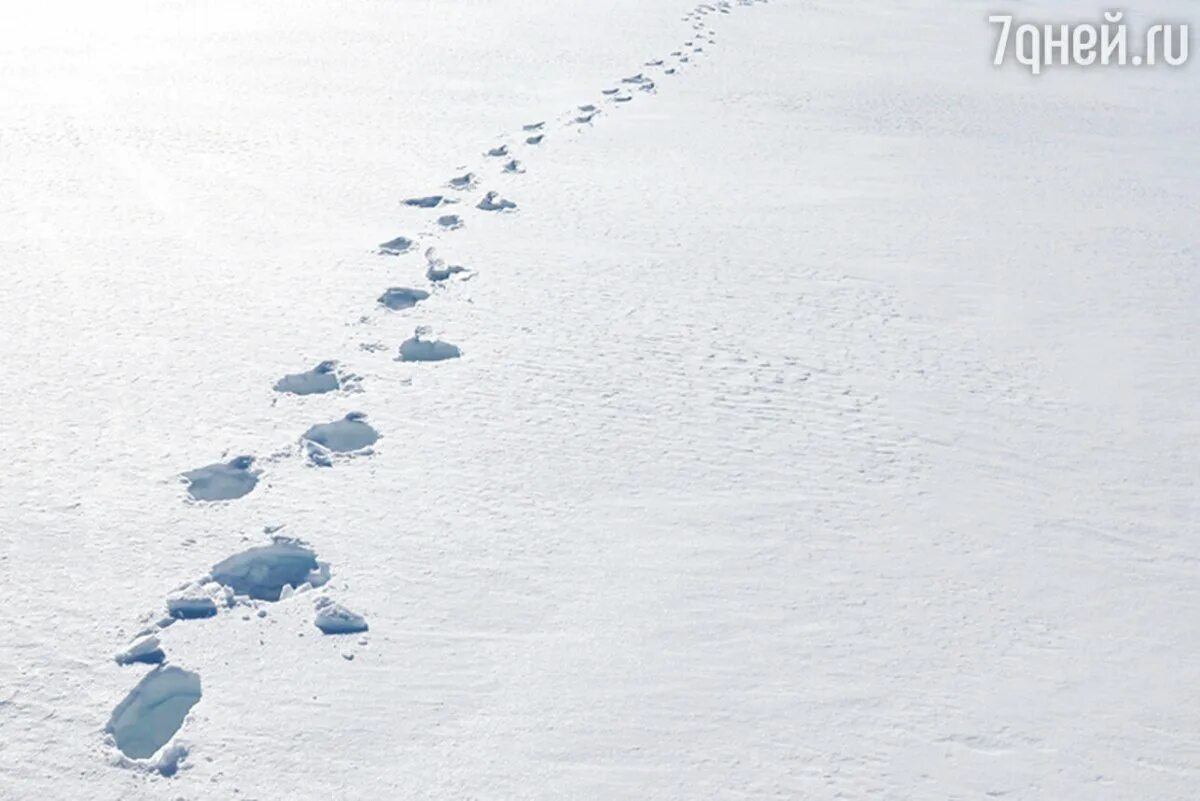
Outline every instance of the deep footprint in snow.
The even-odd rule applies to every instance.
[[[641,72],[636,74],[622,79],[622,83],[633,84],[639,84],[647,82],[649,79],[645,77]]]
[[[427,327],[422,326],[415,329],[413,337],[401,343],[397,360],[403,362],[434,362],[458,358],[461,356],[461,349],[454,345],[440,340],[430,340],[423,338],[431,332]]]
[[[530,145],[539,145],[545,138],[545,134],[537,134],[539,135],[531,136],[526,138],[525,142]]]
[[[438,225],[445,230],[457,230],[463,227],[465,223],[459,215],[453,214],[440,216],[437,220]]]
[[[237,596],[246,596],[252,599],[274,602],[290,596],[291,590],[307,586],[313,588],[323,586],[330,578],[329,565],[316,559],[316,553],[300,541],[284,537],[276,537],[271,544],[254,547],[229,557],[213,566],[211,574],[213,580],[226,587]]]
[[[614,95],[621,91],[619,88],[607,88],[602,90],[602,94],[607,95]]]
[[[509,154],[509,150],[507,145],[500,145],[500,146],[492,148],[485,152],[486,157],[496,158],[508,156]]]
[[[541,130],[545,125],[545,121],[538,121],[540,122],[523,125],[522,129],[527,132],[531,132]]]
[[[514,210],[518,207],[516,203],[504,198],[500,198],[496,191],[489,191],[477,205],[478,208],[484,211],[499,211],[501,212]]]
[[[626,94],[622,94],[614,96],[610,99],[614,102],[624,103],[630,101],[633,99],[632,95]]]
[[[238,499],[250,493],[255,487],[258,481],[258,472],[251,470],[254,460],[253,456],[238,456],[228,462],[212,464],[183,473],[182,477],[188,484],[187,490],[192,499],[199,501],[221,501]]]
[[[393,311],[411,308],[418,303],[429,298],[429,293],[424,290],[402,287],[393,287],[386,290],[378,299],[378,303]]]
[[[593,120],[600,112],[599,110],[592,111],[582,114],[576,117],[573,122],[577,124],[590,124]]]
[[[369,627],[364,618],[360,615],[335,602],[327,596],[323,596],[315,601],[314,605],[315,615],[313,624],[325,634],[332,635],[360,633],[368,631]]]
[[[342,419],[328,423],[314,425],[307,430],[302,438],[308,446],[308,454],[310,461],[319,466],[330,466],[334,454],[351,454],[365,452],[380,439],[379,433],[365,421],[365,415],[358,412],[351,412]]]
[[[518,160],[514,159],[506,163],[503,168],[506,173],[519,174],[526,172],[523,163]]]
[[[380,252],[389,255],[401,255],[407,252],[414,246],[415,242],[407,237],[400,236],[379,245]]]
[[[645,66],[649,66],[653,67],[662,66],[664,62],[661,58],[645,62]]]
[[[463,175],[455,177],[449,180],[447,184],[450,188],[461,191],[468,191],[474,189],[477,185],[477,178],[474,173],[468,172]]]
[[[305,372],[285,375],[275,383],[274,390],[281,393],[300,395],[321,394],[338,390],[343,388],[344,384],[349,383],[349,375],[345,380],[337,373],[337,361],[328,360],[321,362],[313,368]]]
[[[181,727],[189,711],[202,698],[201,683],[198,674],[173,666],[158,667],[146,675],[114,710],[105,730],[112,735],[117,746],[125,756],[135,759],[147,759],[169,742]]]

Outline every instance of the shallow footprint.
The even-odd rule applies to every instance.
[[[494,158],[509,156],[509,150],[507,145],[500,145],[502,146],[495,147],[485,152],[484,156]]]
[[[407,252],[414,246],[415,242],[407,237],[399,236],[387,242],[380,244],[379,248],[381,253],[389,255],[401,255]]]
[[[525,140],[526,144],[533,145],[537,145],[541,143],[545,138],[545,134],[538,134],[538,135],[527,137]]]
[[[337,361],[327,360],[320,363],[310,370],[305,372],[286,375],[277,381],[273,388],[276,392],[299,395],[322,394],[340,389],[342,384],[337,372]]]
[[[541,130],[545,125],[545,121],[538,121],[540,122],[523,125],[522,128],[524,131],[529,132]]]
[[[600,113],[598,110],[587,113],[578,116],[572,121],[577,124],[590,124],[595,117]]]
[[[602,94],[607,95],[612,95],[617,94],[620,90],[620,88],[607,88],[602,90]]]
[[[430,247],[425,254],[427,262],[426,278],[435,283],[444,282],[454,275],[466,272],[466,268],[459,265],[447,265],[437,254],[434,248]]]
[[[351,412],[341,420],[312,426],[301,438],[307,443],[309,459],[315,464],[327,467],[332,465],[332,454],[349,454],[363,452],[378,441],[380,434],[365,421],[365,415],[358,412]]]
[[[404,200],[403,204],[411,207],[426,208],[435,208],[445,203],[457,202],[442,195],[434,195],[430,196],[409,198]]]
[[[469,172],[463,175],[452,178],[447,184],[450,188],[461,191],[467,191],[475,188],[477,184],[477,178],[474,173]]]
[[[429,293],[424,290],[402,287],[393,287],[386,290],[378,299],[378,303],[392,310],[402,310],[414,307],[419,302],[429,298]]]
[[[504,165],[503,170],[508,173],[517,174],[524,173],[525,169],[523,163],[518,160],[514,159],[508,162]]]
[[[259,474],[251,469],[255,459],[251,456],[238,456],[228,462],[213,464],[182,473],[182,478],[188,482],[188,493],[194,499],[200,501],[221,501],[238,499],[250,493],[256,486]]]
[[[496,191],[489,191],[477,205],[477,208],[486,211],[508,211],[516,209],[517,205],[516,203],[504,198],[500,198]]]
[[[440,216],[437,220],[439,226],[446,230],[456,230],[464,227],[464,221],[459,215],[453,214]]]
[[[426,327],[419,327],[414,332],[413,337],[401,343],[397,360],[403,362],[434,362],[461,357],[461,351],[458,346],[439,340],[432,340],[424,339],[431,331]]]

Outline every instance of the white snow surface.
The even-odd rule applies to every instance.
[[[1200,541],[1200,228],[1200,87],[1194,70],[994,69],[988,6],[927,0],[777,0],[703,17],[718,33],[671,76],[650,65],[693,37],[687,5],[663,0],[186,2],[0,3],[0,354],[10,378],[0,386],[0,610],[0,799],[185,799],[980,799],[1192,800],[1200,783]],[[326,590],[371,621],[365,638],[322,637],[305,595],[172,624],[158,633],[167,667],[121,666],[111,657],[161,616],[171,591],[282,525],[333,567]],[[118,707],[145,675],[181,676],[197,701],[151,771],[132,768],[104,731]],[[332,470],[311,469],[297,441],[311,425],[361,410],[387,445]],[[186,502],[180,474],[254,454],[254,491],[215,503]],[[365,379],[351,409],[339,393],[280,399],[273,382],[329,358]],[[377,307],[383,287],[424,286],[425,246],[473,270],[402,313]],[[430,326],[470,356],[429,368],[394,361],[415,326]],[[470,171],[479,184],[461,197],[462,230],[437,231],[438,210],[405,207]],[[1100,20],[1103,7],[1070,0],[1019,4],[1031,20]],[[1200,14],[1192,3],[1148,2],[1126,12],[1133,26]],[[602,93],[638,71],[653,76],[657,92]],[[519,204],[511,215],[474,209],[488,191]],[[526,168],[521,175],[480,154],[503,144]],[[401,234],[417,242],[409,254],[384,256],[378,246]],[[521,126],[544,119],[546,140],[531,148]],[[570,123],[588,103],[603,111],[586,125]]]

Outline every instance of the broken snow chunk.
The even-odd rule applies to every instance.
[[[314,625],[325,634],[348,634],[364,632],[368,630],[368,625],[362,616],[345,608],[328,597],[320,597],[314,604],[315,612]]]
[[[144,664],[158,664],[164,661],[165,655],[161,648],[159,638],[152,634],[147,634],[134,641],[129,647],[115,655],[115,660],[119,665]]]

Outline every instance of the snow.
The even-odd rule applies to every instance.
[[[0,435],[8,446],[0,497],[0,798],[497,798],[1192,799],[1199,770],[1197,681],[1198,353],[1197,94],[1194,65],[1182,70],[994,69],[986,8],[970,3],[779,0],[698,15],[719,34],[702,39],[689,4],[393,0],[177,3],[8,3],[0,13],[0,241],[5,279]],[[304,431],[347,412],[341,392],[292,397],[272,385],[325,358],[365,378],[354,405],[390,447],[358,451],[331,470],[310,469]],[[150,689],[178,729],[137,701],[121,724],[149,757],[125,756],[104,724],[150,668],[112,660],[150,625],[173,669],[196,678]],[[339,606],[370,613],[370,643],[317,632],[309,595],[229,601],[204,573],[234,557],[232,575],[267,596],[320,582]],[[423,287],[429,247],[470,269],[406,311],[386,314],[376,302],[383,287]],[[267,522],[303,533],[317,576],[248,557]],[[219,614],[157,628],[170,588],[195,579]],[[1020,5],[1033,19],[1098,21],[1100,8],[1074,1]],[[434,210],[401,200],[453,192],[466,226],[442,231]],[[394,362],[398,345],[423,353],[439,340],[470,356],[435,366]],[[1194,4],[1155,3],[1127,14],[1135,23],[1194,17]],[[181,471],[215,465],[212,499],[184,492]],[[519,215],[475,209],[487,191],[520,203]],[[535,120],[545,122],[541,145],[524,143]]]

